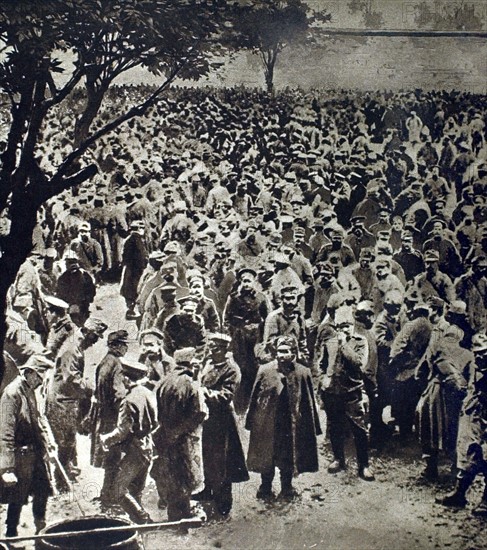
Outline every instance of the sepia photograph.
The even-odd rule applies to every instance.
[[[487,0],[0,0],[0,550],[357,550],[482,550],[487,542]]]

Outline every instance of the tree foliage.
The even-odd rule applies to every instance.
[[[462,2],[447,3],[436,0],[432,4],[428,2],[424,1],[415,6],[415,21],[419,28],[427,28],[433,30],[467,30],[465,31],[481,30],[483,26],[482,19],[476,11],[475,4]]]
[[[32,234],[36,224],[38,210],[44,202],[65,190],[78,186],[96,173],[97,167],[89,161],[85,153],[98,140],[131,118],[141,115],[153,105],[176,77],[195,78],[208,73],[223,52],[237,7],[224,0],[83,0],[3,0],[0,4],[0,89],[9,100],[10,117],[6,138],[0,158],[0,214],[10,220],[9,233],[0,237],[0,346],[6,330],[4,313],[7,292],[23,262],[32,249]],[[99,122],[94,132],[90,127],[106,92],[117,76],[136,66],[144,66],[161,77],[160,85],[139,104],[116,114],[113,120]],[[86,87],[86,103],[76,119],[77,135],[65,134],[70,140],[64,159],[52,170],[43,165],[39,147],[45,144],[47,122],[81,85]],[[67,57],[73,60],[71,68],[60,60]]]
[[[266,85],[269,92],[273,92],[274,71],[278,56],[289,44],[298,43],[302,45],[311,46],[316,43],[319,32],[318,24],[331,21],[331,14],[312,11],[303,0],[251,0],[241,3],[242,10],[235,24],[236,47],[251,51],[259,55],[263,66]]]

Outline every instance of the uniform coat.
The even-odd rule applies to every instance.
[[[2,421],[0,425],[0,475],[7,471],[13,471],[19,480],[14,487],[4,487],[0,479],[0,502],[25,504],[29,495],[37,494],[41,495],[52,494],[48,465],[45,459],[47,452],[47,434],[43,431],[34,391],[29,386],[23,376],[17,376],[4,390],[0,397],[0,409],[2,413]]]
[[[210,358],[205,365],[201,374],[201,384],[206,390],[206,401],[209,412],[208,418],[203,425],[203,458],[205,482],[212,486],[226,482],[243,482],[249,479],[232,401],[240,380],[240,371],[233,358],[229,357],[223,365],[215,365]]]
[[[316,407],[310,369],[296,362],[287,377],[278,370],[277,361],[273,361],[259,368],[246,420],[246,429],[250,430],[250,438],[247,461],[248,470],[266,474],[275,467],[294,471],[295,475],[305,472],[313,472],[318,470],[318,456],[316,436],[321,434],[321,430]]]
[[[128,304],[132,304],[136,302],[138,284],[147,263],[147,250],[143,236],[134,232],[127,239],[124,244],[122,257],[122,261],[124,268],[122,276],[122,281],[120,293],[126,300]]]

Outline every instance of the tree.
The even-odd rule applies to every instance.
[[[373,0],[351,0],[348,4],[349,10],[352,15],[361,14],[362,16],[365,27],[371,29],[378,29],[382,27],[383,23],[383,17],[381,13],[374,8]]]
[[[242,11],[236,23],[236,46],[259,55],[262,63],[267,91],[272,94],[274,90],[274,71],[279,54],[291,43],[297,43],[307,46],[314,45],[320,29],[314,25],[320,22],[329,22],[331,18],[330,14],[311,11],[306,3],[301,0],[251,0],[242,7]]]
[[[415,6],[415,21],[419,28],[428,28],[432,30],[480,30],[484,27],[482,19],[476,11],[475,4],[471,3],[467,4],[463,1],[449,4],[435,0],[433,4],[423,1]]]
[[[10,118],[6,141],[0,156],[0,216],[10,220],[9,232],[0,237],[0,358],[6,331],[5,312],[8,292],[20,268],[32,249],[32,237],[40,208],[47,201],[65,190],[75,188],[95,175],[98,167],[87,159],[86,153],[97,141],[130,119],[144,114],[160,97],[176,77],[195,78],[208,72],[222,51],[236,12],[234,6],[221,0],[76,0],[4,0],[0,5],[0,48],[3,60],[0,64],[0,89],[8,99]],[[90,127],[106,92],[116,76],[137,65],[143,65],[161,77],[161,84],[139,103],[117,114],[113,120],[98,122],[96,131],[90,132]],[[70,145],[61,163],[52,171],[43,164],[39,148],[45,138],[48,121],[64,105],[83,81],[87,88],[86,102],[76,122],[76,132],[66,132]],[[69,73],[58,58],[59,52],[72,55],[73,67]]]

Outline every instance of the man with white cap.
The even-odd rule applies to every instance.
[[[0,502],[8,504],[6,537],[17,537],[17,529],[23,505],[27,503],[28,496],[33,495],[33,514],[37,533],[45,527],[45,517],[48,498],[52,493],[48,460],[48,455],[51,450],[49,443],[49,436],[45,430],[38,409],[35,391],[42,383],[45,372],[54,366],[52,362],[40,355],[34,355],[24,364],[19,367],[20,373],[5,389],[0,396],[0,409],[2,413],[2,421],[0,425]]]

